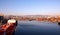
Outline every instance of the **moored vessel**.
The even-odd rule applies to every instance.
[[[13,35],[15,31],[17,24],[17,20],[13,19],[9,19],[8,21],[8,19],[4,19],[4,17],[2,16],[0,16],[0,35]]]

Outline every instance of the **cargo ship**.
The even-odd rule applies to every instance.
[[[17,24],[17,20],[13,19],[4,19],[4,17],[2,16],[0,16],[0,35],[13,35],[16,30]]]

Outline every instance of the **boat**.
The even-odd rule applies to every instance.
[[[13,35],[16,30],[17,24],[17,20],[13,19],[9,19],[8,21],[8,19],[4,19],[4,17],[2,16],[0,16],[0,35]]]
[[[60,22],[58,22],[58,25],[60,25]]]

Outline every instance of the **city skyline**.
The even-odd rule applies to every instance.
[[[3,13],[7,15],[7,14],[18,15],[60,15],[60,0],[0,0],[0,13]]]

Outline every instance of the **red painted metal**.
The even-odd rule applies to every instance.
[[[12,35],[15,30],[16,26],[15,24],[17,23],[7,24],[9,23],[2,25],[0,31],[0,35],[5,35],[3,34],[8,35]]]

